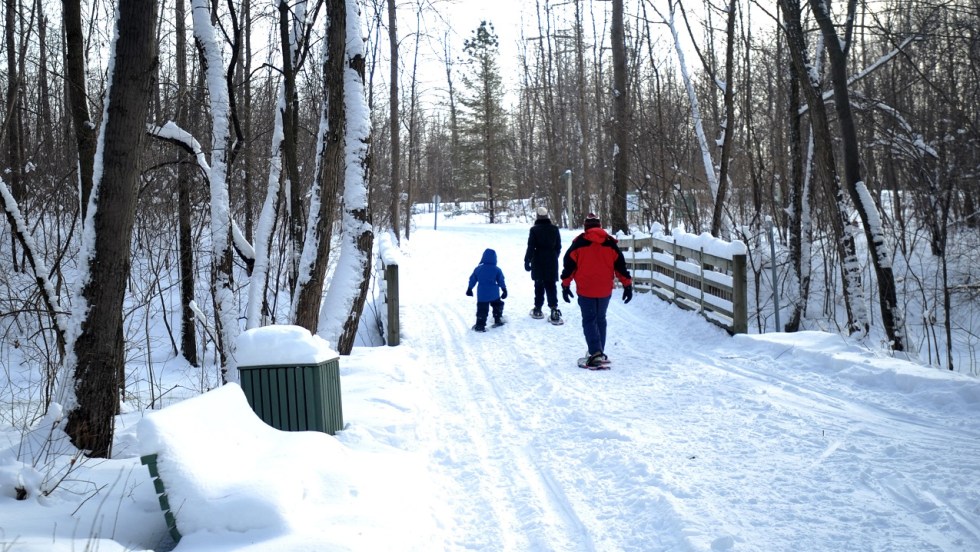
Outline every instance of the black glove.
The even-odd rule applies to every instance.
[[[570,303],[574,295],[571,290],[569,286],[562,286],[562,297],[566,303]]]
[[[524,267],[526,271],[530,272],[532,269],[531,262],[529,261],[525,261]]]
[[[633,296],[633,285],[628,285],[624,286],[623,295],[623,303],[629,303]]]
[[[502,291],[500,298],[502,299],[506,299],[508,295],[506,288],[503,288]]]
[[[466,292],[466,296],[468,296],[472,297],[473,295],[473,293],[472,288],[467,288]]]

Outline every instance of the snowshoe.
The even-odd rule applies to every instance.
[[[540,308],[533,308],[529,313],[532,318],[536,319],[540,319],[544,318],[544,314]]]
[[[477,332],[486,332],[487,330],[485,326],[483,325],[473,325],[472,329]]]
[[[593,370],[608,370],[610,367],[610,362],[607,356],[601,352],[598,352],[591,355],[584,357],[578,359],[578,366],[581,368]]]
[[[496,328],[503,326],[505,323],[503,319],[501,318],[496,318],[493,323],[491,327]]]

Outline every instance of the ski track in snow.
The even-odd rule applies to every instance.
[[[612,550],[899,550],[980,550],[975,464],[980,455],[980,422],[941,416],[898,393],[854,388],[854,382],[800,361],[792,354],[773,356],[739,349],[728,335],[694,315],[678,316],[667,304],[643,294],[624,307],[617,289],[609,310],[607,351],[613,362],[611,371],[591,372],[574,366],[585,350],[577,304],[559,303],[567,322],[562,327],[528,317],[534,287],[523,267],[526,226],[443,226],[437,231],[415,231],[400,269],[427,275],[424,287],[412,288],[412,278],[402,276],[402,334],[417,356],[414,377],[431,390],[431,405],[424,405],[416,432],[434,454],[428,463],[453,519],[441,520],[446,549],[571,551]],[[486,246],[495,248],[508,285],[504,327],[474,333],[475,299],[464,295],[468,278]],[[951,541],[945,534],[950,527],[973,538]],[[563,251],[575,234],[562,231]],[[902,473],[907,465],[921,466],[918,473]],[[935,530],[921,533],[923,519]]]

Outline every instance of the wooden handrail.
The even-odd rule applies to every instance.
[[[619,238],[619,246],[626,251],[625,257],[633,275],[634,287],[637,291],[651,291],[661,298],[687,310],[696,310],[710,321],[723,327],[732,334],[747,333],[747,292],[746,255],[742,253],[725,257],[681,245],[667,237],[651,236],[643,237],[623,236]]]

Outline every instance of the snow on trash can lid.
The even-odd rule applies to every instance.
[[[236,357],[239,366],[305,365],[321,363],[339,357],[338,353],[331,348],[326,340],[310,333],[307,329],[294,325],[271,325],[248,330],[240,334],[237,339]]]

